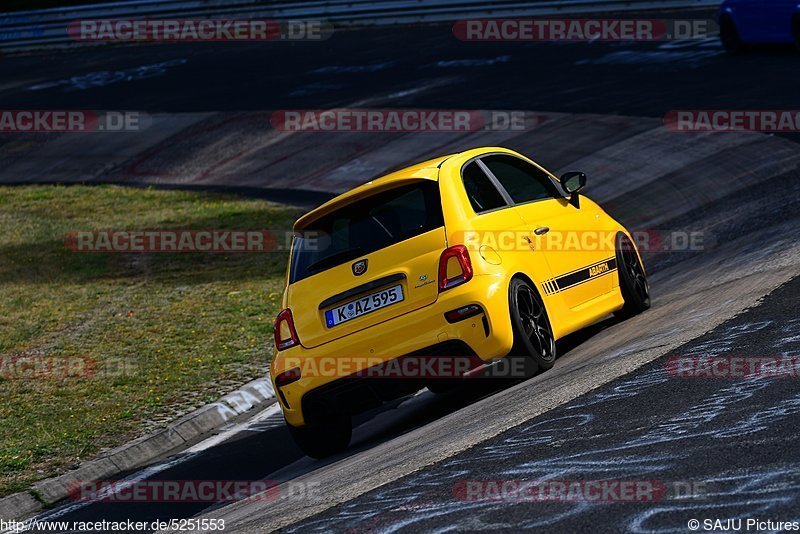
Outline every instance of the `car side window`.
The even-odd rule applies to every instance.
[[[493,155],[481,159],[500,183],[514,202],[518,204],[532,201],[563,197],[546,173],[535,166],[519,158],[509,155]]]
[[[480,213],[496,209],[507,206],[506,201],[493,183],[477,163],[473,161],[466,166],[463,170],[462,176],[466,194],[475,213]]]

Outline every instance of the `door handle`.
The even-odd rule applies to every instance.
[[[550,231],[550,227],[540,227],[534,230],[534,234],[538,236],[544,235]]]

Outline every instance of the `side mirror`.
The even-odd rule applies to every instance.
[[[584,172],[571,171],[562,175],[560,179],[560,183],[565,192],[570,195],[570,203],[577,208],[579,208],[579,197],[578,193],[583,190],[586,185],[587,177]]]

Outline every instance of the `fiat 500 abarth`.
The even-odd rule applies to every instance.
[[[426,387],[436,392],[460,377],[484,373],[501,362],[524,362],[524,376],[553,366],[556,356],[555,341],[610,314],[633,315],[650,307],[649,289],[641,259],[629,231],[581,193],[586,183],[585,173],[571,172],[558,178],[528,158],[505,148],[487,147],[433,159],[368,182],[316,208],[296,221],[282,306],[274,324],[275,352],[270,374],[292,436],[307,456],[324,457],[345,449],[350,442],[353,416]],[[445,373],[418,363],[449,363],[459,358]]]

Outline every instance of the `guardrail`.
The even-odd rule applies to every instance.
[[[329,21],[338,26],[373,25],[452,21],[468,17],[495,17],[549,15],[561,13],[579,13],[713,7],[720,4],[721,0],[331,0],[320,1],[286,0],[281,1],[253,0],[133,0],[129,1],[6,13],[0,13],[0,49],[7,52],[57,46],[75,46],[101,43],[76,42],[67,33],[67,25],[74,20],[84,18],[102,19],[175,18],[221,18],[316,19]]]

